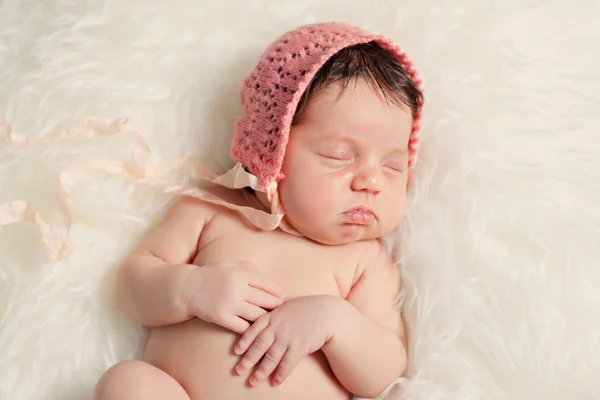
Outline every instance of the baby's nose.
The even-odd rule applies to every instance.
[[[379,174],[376,168],[370,166],[361,169],[355,176],[352,181],[352,190],[356,191],[365,192],[372,194],[377,194],[381,191],[380,183],[381,185]]]

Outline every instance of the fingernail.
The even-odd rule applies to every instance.
[[[241,347],[240,345],[236,345],[234,348],[234,352],[236,355],[240,355],[241,351]]]
[[[257,384],[257,378],[254,376],[252,376],[249,381],[250,384],[253,385]]]
[[[242,365],[238,365],[237,367],[236,365],[236,372],[239,374],[243,374],[244,370],[244,367]]]

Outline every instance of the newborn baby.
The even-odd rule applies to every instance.
[[[244,81],[241,94],[244,113],[236,125],[231,154],[238,163],[227,176],[247,182],[245,189],[223,184],[211,187],[205,200],[184,195],[123,262],[118,272],[118,299],[125,312],[151,329],[143,359],[123,361],[108,370],[96,386],[95,399],[158,399],[179,400],[295,399],[330,400],[377,396],[406,370],[407,358],[404,326],[396,304],[401,285],[396,265],[379,240],[398,226],[403,217],[409,172],[416,159],[418,125],[422,103],[421,84],[410,61],[389,40],[341,23],[305,25],[283,35],[267,49],[253,72]]]

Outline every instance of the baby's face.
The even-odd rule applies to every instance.
[[[399,107],[386,101],[378,88],[363,79],[350,82],[339,100],[341,85],[333,84],[316,95],[306,105],[300,123],[292,128],[283,167],[284,179],[280,182],[279,191],[281,201],[286,213],[286,220],[299,232],[316,241],[326,244],[340,244],[381,237],[394,229],[401,221],[404,214],[408,173],[408,142],[412,125],[411,110],[406,106]]]

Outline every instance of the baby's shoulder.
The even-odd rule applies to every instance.
[[[248,202],[243,193],[243,189],[231,189],[219,186],[211,186],[202,188],[201,195],[197,195],[191,194],[186,196],[189,202],[195,204],[195,206],[210,210],[215,217],[224,214],[229,214],[230,208],[225,205],[234,205],[240,207],[249,206]]]
[[[211,186],[203,188],[204,196],[197,201],[204,203],[204,207],[209,208],[212,212],[212,217],[211,222],[207,227],[206,231],[218,227],[230,231],[235,228],[252,228],[250,222],[245,218],[240,210],[246,208],[260,209],[259,207],[258,200],[253,200],[255,196],[245,189],[232,189],[220,186]]]
[[[244,206],[245,199],[243,193],[243,189],[230,189],[225,187],[219,186],[211,186],[203,188],[203,191],[207,193],[220,199],[225,202],[235,204],[240,206]],[[213,206],[217,206],[219,205],[206,201]]]
[[[394,257],[384,242],[377,239],[360,242],[362,246],[360,258],[358,262],[358,269],[362,271],[368,268],[383,268],[393,266],[395,263]]]
[[[341,256],[345,258],[347,262],[343,263],[344,267],[342,268],[346,268],[350,265],[353,265],[353,282],[357,280],[364,272],[367,268],[380,267],[391,264],[393,261],[384,244],[375,239],[355,242],[338,247],[336,250]]]

